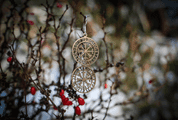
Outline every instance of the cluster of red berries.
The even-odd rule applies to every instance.
[[[67,99],[64,95],[64,90],[62,89],[60,93],[60,94],[62,101],[63,105],[68,105],[68,106],[73,104],[71,100],[70,102],[68,97]],[[79,105],[84,105],[85,103],[84,99],[80,97],[79,96],[78,101]],[[78,106],[76,106],[75,109],[75,113],[78,115],[82,114],[81,113],[80,107]]]
[[[35,95],[36,91],[35,87],[31,87],[30,91],[32,95]],[[7,60],[10,64],[12,60],[12,57],[8,57]]]
[[[68,106],[73,104],[71,100],[70,102],[68,97],[67,99],[64,94],[64,90],[62,89],[60,93],[60,94],[62,101],[63,105],[68,105]]]
[[[65,97],[63,88],[60,93],[60,96],[62,100],[63,105],[65,105],[69,106],[73,104],[72,101],[69,101],[69,98]],[[84,105],[85,103],[84,99],[80,97],[79,96],[78,101],[79,105]],[[75,113],[78,115],[82,114],[81,113],[80,107],[78,106],[76,106],[75,109]],[[35,95],[36,91],[35,87],[31,87],[30,91],[32,95]],[[58,109],[54,106],[52,107],[56,110]]]
[[[84,105],[85,103],[84,99],[80,97],[79,96],[78,101],[79,105]],[[82,114],[81,113],[80,107],[78,106],[76,106],[75,109],[75,113],[78,115]]]

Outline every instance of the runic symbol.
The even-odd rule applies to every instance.
[[[81,64],[87,66],[85,65],[90,65],[94,63],[97,59],[99,55],[99,50],[96,42],[90,38],[89,38],[85,36],[86,37],[81,38],[76,41],[75,42],[73,45],[72,50],[72,54],[75,60]]]
[[[84,45],[80,45],[78,51],[80,53],[79,57],[80,55],[80,58],[84,58],[86,60],[92,57],[93,52],[93,48],[92,48],[91,44],[85,42],[85,43],[82,44]],[[88,44],[90,45],[87,45]]]
[[[72,85],[75,90],[81,93],[86,93],[92,90],[94,87],[96,80],[95,74],[94,73],[90,68],[82,66],[83,67],[79,67],[75,69],[72,75]]]

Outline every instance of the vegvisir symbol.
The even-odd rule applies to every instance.
[[[80,45],[78,49],[78,52],[79,52],[81,59],[83,56],[84,60],[90,59],[89,58],[91,58],[92,55],[93,54],[93,48],[91,47],[91,44],[89,44],[89,47],[87,47],[87,43],[85,42],[81,44]],[[82,45],[83,44],[83,45]],[[91,49],[90,48],[91,48]],[[89,50],[90,49],[90,50]]]
[[[73,44],[72,51],[73,56],[76,61],[83,65],[90,65],[94,63],[97,59],[99,55],[99,51],[97,43],[92,39],[87,37],[88,36],[85,36],[79,39]]]
[[[90,91],[94,88],[96,82],[96,78],[94,73],[93,70],[90,69],[90,68],[83,66],[81,67],[79,67],[74,70],[72,76],[72,85],[75,90],[81,93],[86,93]]]

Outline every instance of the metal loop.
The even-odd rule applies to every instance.
[[[87,26],[87,16],[85,16],[86,18],[85,18],[84,31],[86,33],[83,33],[87,35],[86,26]],[[84,34],[84,36],[85,36],[85,35]]]

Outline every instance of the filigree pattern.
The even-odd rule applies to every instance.
[[[95,73],[90,68],[83,66],[76,68],[73,72],[71,79],[72,79],[72,85],[75,90],[81,93],[86,93],[90,91],[94,88],[96,81]]]
[[[72,49],[72,53],[75,60],[79,63],[86,66],[89,65],[93,64],[97,59],[99,55],[99,51],[97,43],[92,39],[85,36],[81,38],[76,41],[75,42],[73,45]]]

